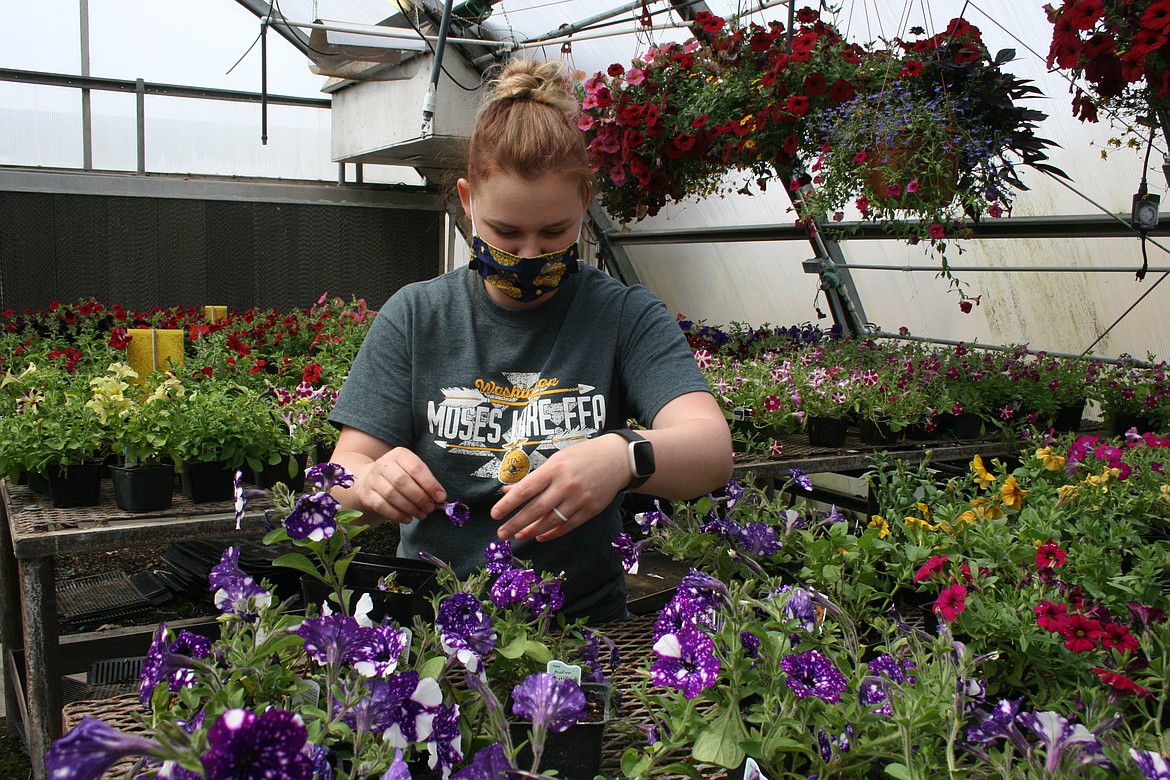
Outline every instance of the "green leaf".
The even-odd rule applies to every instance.
[[[622,754],[621,767],[623,775],[627,777],[634,777],[639,776],[644,772],[651,762],[651,757],[642,754],[634,748],[629,748]]]
[[[447,659],[443,656],[434,656],[426,661],[419,669],[419,673],[420,677],[427,677],[437,679],[445,664]]]
[[[533,640],[526,640],[523,646],[523,654],[541,664],[546,664],[553,659],[553,654],[543,643]]]
[[[748,734],[737,707],[733,706],[725,709],[716,720],[709,724],[696,738],[692,754],[697,761],[728,767],[736,767],[741,763],[745,755],[740,743],[748,738]]]
[[[316,567],[308,557],[300,553],[287,553],[278,557],[273,561],[273,565],[291,568],[318,579],[323,577]]]
[[[900,780],[910,780],[911,776],[909,769],[904,764],[894,762],[889,764],[884,767],[884,772],[892,777],[897,778]]]
[[[503,657],[514,660],[520,657],[524,654],[528,640],[524,634],[520,634],[503,647],[497,646],[497,652]]]

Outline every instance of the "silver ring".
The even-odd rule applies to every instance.
[[[569,520],[558,508],[554,507],[552,511],[560,520],[563,523],[567,523]]]

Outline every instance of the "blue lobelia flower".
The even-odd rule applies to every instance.
[[[403,753],[401,749],[397,749],[393,760],[390,766],[382,776],[380,780],[413,780],[407,764],[403,757]]]
[[[54,741],[44,758],[45,766],[48,776],[57,780],[99,780],[112,765],[123,758],[134,755],[146,756],[160,746],[154,740],[138,735],[129,735],[122,733],[100,720],[86,716],[78,725],[62,738]]]
[[[431,735],[437,709],[442,703],[442,692],[436,680],[429,677],[420,678],[418,671],[411,670],[391,675],[383,692],[386,698],[385,705],[390,714],[390,723],[383,731],[383,739],[391,747],[406,749],[411,743],[427,740]]]
[[[514,566],[513,553],[510,540],[490,541],[485,550],[485,569],[492,574],[500,574]]]
[[[1094,734],[1082,724],[1072,722],[1057,713],[1049,711],[1020,713],[1016,718],[1017,722],[1033,731],[1045,748],[1045,769],[1050,772],[1055,772],[1060,766],[1067,750],[1071,756],[1075,754],[1082,763],[1109,764],[1102,754],[1100,744]]]
[[[816,697],[831,703],[838,703],[847,686],[847,681],[843,674],[835,668],[830,660],[817,650],[810,650],[799,653],[791,654],[781,659],[781,668],[786,674],[786,684],[798,698]]]
[[[533,588],[540,579],[534,570],[513,568],[502,572],[491,587],[490,596],[492,602],[498,609],[504,609],[511,606],[528,602],[532,593]]]
[[[689,699],[695,698],[705,689],[715,684],[721,669],[721,662],[715,654],[714,643],[708,635],[695,628],[683,628],[676,632],[665,634],[656,641],[653,647],[655,659],[651,667],[651,679],[657,685],[674,688],[683,692],[684,696]]]
[[[454,766],[464,758],[461,748],[461,733],[459,721],[459,707],[454,704],[449,706],[438,706],[433,719],[431,735],[427,738],[426,747],[429,754],[428,765],[431,770],[438,768],[444,780],[449,777]]]
[[[1146,751],[1130,748],[1130,755],[1146,780],[1170,780],[1170,760],[1165,756],[1153,751]]]
[[[209,749],[201,758],[206,780],[264,780],[278,777],[290,780],[310,780],[314,768],[310,756],[304,750],[307,740],[306,727],[298,714],[272,707],[261,715],[242,709],[230,709],[219,717],[208,732]]]
[[[321,541],[332,536],[337,529],[336,516],[341,507],[340,502],[325,492],[302,495],[284,521],[285,528],[290,538],[297,540]]]
[[[321,492],[329,492],[333,486],[344,488],[353,487],[354,477],[345,468],[338,464],[329,462],[315,464],[306,470],[305,475],[307,480]]]
[[[308,655],[322,665],[338,665],[350,663],[353,659],[353,651],[361,639],[361,630],[355,618],[345,615],[334,614],[315,618],[304,619],[295,632],[304,640],[304,649]]]
[[[393,625],[382,625],[369,627],[359,627],[358,632],[350,648],[350,655],[354,670],[366,678],[383,677],[395,671],[401,656],[407,645],[407,637],[404,631]]]
[[[521,684],[515,686],[512,692],[512,711],[514,715],[531,721],[535,730],[546,729],[555,733],[562,733],[581,720],[585,713],[585,696],[579,685],[568,679],[559,679],[550,673],[537,673],[527,676]]]
[[[478,598],[468,593],[458,592],[441,601],[435,624],[440,631],[442,648],[449,656],[454,655],[470,672],[479,672],[482,659],[494,650],[497,637],[490,618],[484,611]]]
[[[514,767],[501,744],[496,742],[478,751],[470,764],[454,775],[454,780],[503,780]]]
[[[440,504],[440,505],[453,525],[457,527],[464,525],[471,517],[471,510],[467,505],[457,501],[453,501]]]

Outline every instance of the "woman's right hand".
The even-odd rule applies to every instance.
[[[406,524],[429,515],[439,503],[446,501],[446,492],[427,466],[413,451],[404,447],[389,447],[385,442],[361,431],[344,426],[331,460],[345,467],[355,478],[355,485],[348,489],[335,491],[335,495],[346,509],[358,509],[370,515],[401,524]]]
[[[412,451],[403,447],[397,447],[375,460],[357,481],[358,498],[364,510],[398,523],[406,524],[427,516],[436,509],[437,504],[446,500],[445,491],[422,460]]]

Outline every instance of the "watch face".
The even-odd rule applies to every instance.
[[[652,444],[648,441],[640,441],[632,442],[631,449],[633,456],[635,474],[639,477],[647,477],[653,475],[655,470],[655,462],[653,448]]]

